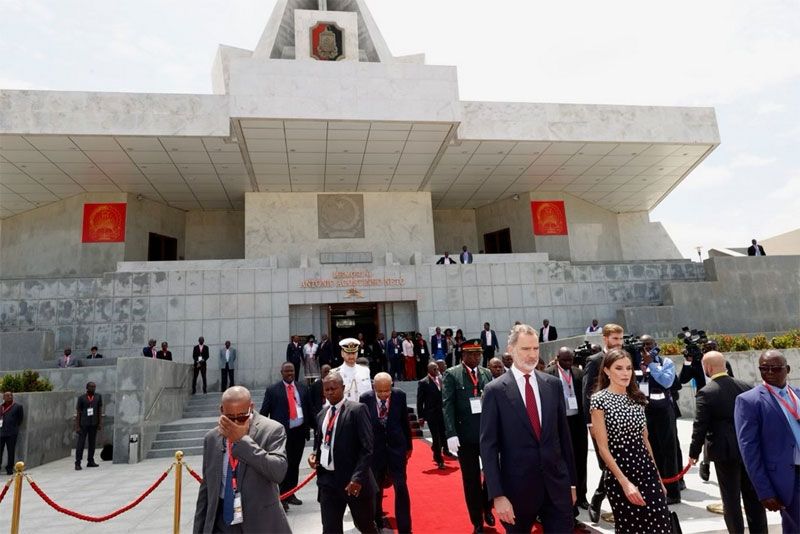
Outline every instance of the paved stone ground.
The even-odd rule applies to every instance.
[[[99,468],[75,472],[72,460],[68,458],[32,469],[29,474],[55,501],[62,505],[84,513],[99,515],[105,514],[128,503],[153,482],[171,462],[165,459],[149,459],[135,465],[114,465],[104,461]],[[26,533],[56,532],[66,534],[81,533],[89,530],[93,533],[135,532],[141,534],[170,532],[172,527],[174,478],[171,473],[160,487],[137,507],[123,515],[104,523],[90,524],[58,513],[50,508],[25,484],[23,489],[21,532]],[[706,505],[720,500],[714,472],[709,483],[701,482],[695,467],[688,474],[686,480],[688,488],[683,494],[683,504],[671,508],[679,513],[684,533],[727,532],[722,517],[706,511]],[[288,517],[294,532],[308,534],[320,532],[319,507],[316,501],[316,484],[312,482],[297,494],[304,504],[298,507],[291,507]],[[181,532],[191,532],[198,485],[188,474],[184,474],[181,522]],[[0,531],[5,531],[9,526],[12,499],[10,492],[0,506]],[[689,445],[692,421],[683,420],[678,423],[681,442]],[[590,492],[596,487],[600,472],[591,460],[589,466],[589,484]],[[780,532],[780,518],[778,514],[769,514],[770,532]],[[614,526],[603,522],[592,526],[593,532],[612,533]],[[186,457],[187,462],[197,471],[201,466],[201,457]],[[347,515],[344,529],[356,532]],[[309,469],[301,469],[301,479],[308,475]],[[582,511],[581,520],[588,522],[588,514]],[[605,510],[610,510],[606,501]]]

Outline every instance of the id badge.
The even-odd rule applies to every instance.
[[[440,351],[442,348],[442,343],[440,342],[437,343],[437,347]]]
[[[645,381],[639,384],[639,389],[646,397],[649,396],[649,383]]]
[[[94,415],[94,411],[93,407],[90,407],[86,409],[86,413],[87,417],[91,417]]]
[[[424,355],[425,354],[425,350],[423,349],[421,349],[420,352],[421,355]]]
[[[567,400],[568,400],[567,405],[568,403],[568,409],[573,410],[577,410],[578,408],[577,400],[576,396],[572,395],[573,396],[569,396]]]
[[[471,397],[470,402],[471,414],[480,414],[482,411],[482,405],[480,397]]]
[[[3,424],[3,419],[0,418],[0,428],[2,428]]]
[[[241,499],[241,494],[237,491],[234,495],[233,514],[233,518],[231,522],[231,525],[241,524],[243,521],[243,513]]]

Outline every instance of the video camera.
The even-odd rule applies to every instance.
[[[639,353],[640,354],[643,347],[643,344],[639,338],[639,336],[630,334],[632,335],[625,335],[623,338],[623,349],[635,359]]]
[[[592,349],[591,343],[589,341],[585,341],[585,342],[574,349],[574,361],[573,365],[584,367],[588,358],[595,352]]]
[[[682,332],[678,334],[678,340],[682,342],[686,346],[684,357],[697,358],[702,358],[702,345],[708,341],[706,333],[704,330],[691,329],[687,326],[682,327]]]

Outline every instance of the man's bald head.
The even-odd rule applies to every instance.
[[[340,373],[332,370],[328,374],[328,375],[324,377],[323,382],[332,382],[330,381],[336,382],[343,387],[344,384],[343,379]]]
[[[242,401],[251,402],[251,394],[248,389],[242,386],[232,386],[225,391],[222,396],[222,401],[223,405],[227,402],[238,402]]]
[[[249,390],[241,386],[232,386],[225,391],[222,396],[222,403],[220,407],[221,413],[230,419],[247,415],[253,413],[253,404]]]
[[[390,374],[385,372],[380,372],[375,375],[373,380],[374,384],[381,383],[387,383],[390,385],[393,383],[392,378]]]
[[[375,375],[373,382],[373,387],[378,400],[386,400],[391,396],[392,378],[388,373],[380,372]]]
[[[706,375],[710,377],[718,373],[726,372],[725,359],[723,354],[717,351],[710,351],[705,353],[702,359],[702,364]]]

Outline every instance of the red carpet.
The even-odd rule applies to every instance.
[[[469,533],[473,530],[466,507],[458,461],[454,458],[445,458],[446,470],[439,470],[433,462],[430,444],[422,439],[415,439],[413,452],[408,464],[407,473],[411,504],[412,528],[416,534],[451,533]],[[387,528],[397,529],[394,517],[394,492],[391,488],[384,491],[383,511],[388,514]],[[484,532],[490,534],[504,531],[498,520],[496,529],[485,526]],[[541,527],[537,527],[534,532],[541,533]]]

